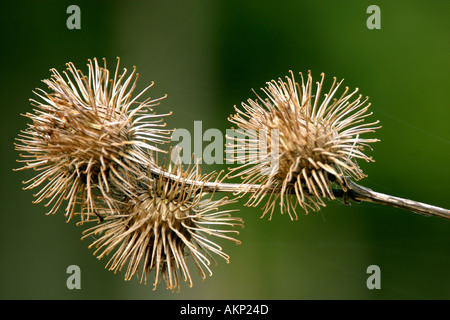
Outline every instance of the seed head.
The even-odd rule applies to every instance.
[[[153,153],[161,151],[156,145],[167,142],[171,131],[163,129],[162,115],[155,115],[152,110],[164,97],[152,100],[148,98],[138,102],[141,96],[152,84],[133,97],[138,75],[135,68],[128,77],[126,68],[121,75],[119,69],[119,59],[112,79],[104,61],[104,67],[99,67],[97,59],[89,60],[87,75],[76,69],[73,63],[68,63],[67,71],[62,75],[53,68],[51,78],[43,81],[49,87],[49,92],[39,89],[34,93],[41,99],[38,101],[31,99],[35,111],[23,115],[32,121],[17,139],[16,150],[25,152],[19,161],[26,164],[20,169],[33,169],[39,173],[25,183],[29,189],[44,185],[36,195],[35,203],[48,199],[46,206],[53,205],[48,215],[56,212],[64,200],[68,200],[65,214],[69,220],[73,215],[76,205],[80,204],[84,212],[88,215],[96,211],[97,199],[111,203],[110,199],[115,193],[122,194],[127,193],[131,185],[133,174],[140,171],[139,166],[153,165]]]
[[[291,71],[291,77],[286,77],[286,83],[281,79],[267,83],[267,87],[262,90],[268,97],[264,100],[258,96],[258,100],[248,99],[248,104],[242,103],[243,110],[236,108],[237,113],[228,119],[245,132],[245,137],[235,137],[234,155],[243,150],[248,151],[234,158],[244,164],[231,169],[232,177],[241,176],[245,185],[261,184],[261,188],[255,193],[251,195],[247,205],[256,206],[268,195],[268,200],[264,207],[264,215],[269,212],[271,217],[279,197],[281,212],[287,210],[291,218],[297,218],[296,209],[297,203],[306,213],[310,209],[315,211],[326,205],[322,198],[335,199],[331,185],[336,184],[345,190],[348,186],[345,179],[350,178],[358,180],[365,176],[356,160],[374,161],[371,157],[366,156],[363,152],[369,143],[379,140],[364,138],[360,135],[375,131],[377,122],[365,123],[365,118],[371,115],[368,111],[369,105],[367,96],[363,101],[361,95],[355,96],[357,89],[352,92],[346,87],[342,94],[336,95],[343,81],[337,82],[335,77],[330,90],[321,97],[324,78],[323,74],[315,92],[312,92],[312,77],[309,71],[306,84],[302,75],[301,87],[297,84]],[[250,188],[243,186],[240,191],[241,195],[248,193]]]
[[[108,215],[105,220],[92,228],[85,231],[84,238],[92,236],[97,239],[89,246],[97,248],[94,254],[98,254],[98,260],[112,253],[112,257],[107,264],[110,270],[118,271],[126,266],[125,280],[129,280],[135,275],[141,274],[141,282],[145,283],[151,271],[155,270],[154,289],[163,277],[169,290],[180,289],[180,278],[184,278],[191,287],[193,283],[187,259],[192,259],[203,279],[212,274],[210,267],[210,259],[215,262],[213,254],[220,256],[228,262],[230,257],[211,238],[223,238],[239,243],[241,242],[227,235],[240,233],[232,228],[238,226],[242,227],[243,221],[239,218],[230,215],[233,210],[219,211],[218,208],[233,202],[225,197],[213,201],[213,194],[203,192],[203,184],[210,181],[218,182],[222,181],[216,173],[201,176],[197,165],[190,170],[183,171],[179,165],[166,169],[178,179],[168,179],[161,175],[150,179],[148,188],[140,190],[135,198],[123,203],[120,211]],[[195,183],[186,184],[187,180]]]

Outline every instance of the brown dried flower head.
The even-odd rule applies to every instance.
[[[335,199],[332,190],[334,183],[346,191],[347,185],[346,178],[359,179],[365,177],[356,160],[374,161],[363,153],[365,147],[379,140],[360,137],[362,135],[374,131],[378,122],[366,123],[365,118],[372,114],[368,113],[369,105],[368,98],[362,99],[361,95],[355,96],[357,89],[351,92],[346,88],[340,95],[336,94],[343,81],[337,82],[335,77],[330,90],[322,96],[324,73],[317,85],[317,89],[313,92],[313,81],[310,71],[305,82],[301,73],[302,81],[301,86],[297,84],[291,71],[291,77],[286,77],[286,83],[281,79],[267,83],[267,87],[262,90],[268,97],[264,100],[258,96],[258,100],[249,99],[248,104],[242,103],[243,110],[236,108],[237,113],[228,119],[246,133],[244,137],[236,137],[233,153],[238,154],[234,159],[244,163],[232,169],[232,177],[240,176],[244,179],[240,194],[248,194],[253,184],[261,184],[261,188],[251,195],[247,205],[256,206],[268,195],[269,198],[263,209],[264,215],[270,212],[270,218],[280,197],[281,212],[287,210],[291,219],[297,218],[296,210],[297,204],[308,213],[308,209],[315,211],[326,205],[322,199]],[[263,147],[267,152],[260,152]]]
[[[84,238],[93,236],[96,240],[89,246],[97,248],[94,254],[99,254],[98,259],[113,254],[106,266],[111,270],[118,271],[126,266],[125,280],[129,280],[135,275],[141,274],[141,282],[146,283],[148,275],[155,270],[154,290],[162,277],[170,290],[180,289],[180,279],[184,278],[191,287],[193,283],[187,259],[191,258],[203,279],[212,274],[210,267],[210,260],[216,262],[212,254],[222,257],[228,262],[230,257],[211,238],[222,238],[241,243],[227,234],[238,234],[234,227],[243,227],[243,221],[239,218],[231,216],[230,212],[238,210],[218,210],[218,208],[233,202],[224,197],[214,201],[212,193],[204,192],[203,185],[208,182],[219,182],[223,180],[215,173],[201,176],[197,166],[185,171],[178,165],[163,171],[172,178],[168,179],[164,174],[152,177],[147,188],[134,192],[137,196],[122,204],[121,210],[113,214],[108,214],[106,219],[90,229],[86,230]]]
[[[162,115],[155,115],[152,110],[164,97],[153,100],[149,98],[142,101],[137,100],[152,84],[133,97],[138,75],[135,68],[128,77],[126,68],[119,74],[119,58],[113,78],[107,68],[105,59],[103,68],[95,60],[89,60],[87,76],[75,68],[74,63],[68,63],[67,71],[62,74],[52,68],[52,78],[43,81],[49,88],[50,92],[39,89],[35,93],[41,101],[30,99],[35,108],[33,113],[24,114],[33,122],[17,137],[16,150],[26,152],[19,161],[26,164],[20,169],[33,169],[39,173],[24,183],[28,185],[25,189],[30,189],[44,185],[36,195],[35,203],[48,200],[46,206],[53,205],[48,214],[54,214],[66,199],[67,205],[65,211],[68,221],[72,217],[77,204],[81,204],[81,211],[89,215],[96,212],[97,200],[111,204],[110,198],[115,194],[126,194],[131,187],[133,175],[140,172],[140,166],[151,165],[153,161],[152,153],[159,150],[157,145],[169,141],[170,130],[163,130]]]

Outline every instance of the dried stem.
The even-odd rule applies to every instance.
[[[343,199],[344,203],[348,203],[348,200],[352,200],[358,202],[362,201],[375,203],[403,209],[428,216],[435,216],[450,219],[450,210],[443,208],[411,200],[380,193],[359,185],[351,180],[347,180],[349,189],[345,190],[334,188],[332,190],[335,197]],[[244,185],[237,183],[228,183],[206,182],[200,183],[193,180],[185,179],[184,182],[190,185],[193,184],[202,184],[204,192],[228,192],[232,193],[236,192],[241,188],[248,188],[249,192],[252,193],[257,192],[261,186],[257,184],[249,185]],[[164,171],[158,168],[150,168],[150,171],[157,176],[162,175],[169,179],[181,182],[178,176]]]
[[[435,206],[411,200],[393,196],[377,192],[365,187],[361,186],[350,180],[348,180],[349,188],[351,189],[344,193],[351,199],[358,201],[363,201],[375,203],[405,209],[417,213],[427,215],[442,217],[450,220],[450,210]]]

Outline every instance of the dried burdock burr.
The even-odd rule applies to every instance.
[[[263,217],[268,213],[270,218],[277,207],[282,212],[287,211],[292,220],[298,218],[296,210],[299,205],[306,213],[310,210],[316,211],[325,205],[324,199],[333,200],[341,197],[346,204],[350,200],[372,202],[407,209],[414,212],[450,218],[449,210],[410,200],[378,193],[353,182],[366,177],[356,160],[373,161],[365,152],[371,148],[370,144],[379,140],[367,135],[379,128],[378,121],[365,121],[370,116],[368,99],[356,94],[358,89],[351,91],[347,88],[339,92],[342,82],[334,79],[330,89],[324,91],[324,73],[314,89],[311,73],[307,75],[306,81],[301,73],[301,85],[297,84],[292,73],[285,80],[267,82],[267,86],[262,90],[266,97],[254,100],[250,99],[239,108],[235,107],[237,113],[230,116],[229,121],[237,125],[236,134],[229,138],[228,150],[239,164],[230,169],[230,178],[242,177],[242,184],[222,186],[222,190],[232,191],[239,196],[249,194],[248,206],[257,206],[266,198],[263,208]]]
[[[255,100],[250,99],[242,105],[243,110],[236,108],[237,113],[229,118],[247,135],[236,138],[234,153],[238,154],[238,150],[249,150],[234,159],[245,163],[232,169],[233,175],[243,177],[243,184],[258,183],[262,185],[258,191],[251,194],[248,204],[256,206],[265,196],[269,198],[264,208],[264,215],[269,211],[271,217],[279,197],[281,212],[287,210],[292,217],[297,217],[295,209],[297,203],[306,213],[309,209],[316,210],[325,205],[323,199],[336,199],[331,189],[334,183],[344,190],[348,188],[346,176],[358,180],[365,176],[356,161],[357,158],[367,161],[373,161],[363,151],[369,144],[378,141],[373,138],[365,138],[364,134],[376,131],[378,122],[364,123],[365,118],[369,116],[367,98],[363,99],[361,95],[355,96],[358,89],[351,92],[346,88],[338,97],[337,93],[342,81],[337,83],[335,78],[327,93],[322,97],[324,74],[314,91],[312,76],[309,72],[305,82],[302,75],[301,87],[297,85],[291,71],[291,77],[286,77],[286,83],[281,79],[267,83],[267,87],[263,91],[268,98]],[[246,194],[249,190],[244,187],[237,192]],[[272,166],[274,170],[264,173],[264,169]],[[267,145],[267,153],[258,152]],[[276,188],[278,192],[268,192]],[[272,152],[275,145],[277,152]]]
[[[141,282],[147,282],[147,278],[154,269],[154,289],[162,277],[165,281],[167,288],[173,291],[180,288],[180,279],[184,279],[191,287],[193,283],[188,260],[192,260],[203,279],[212,274],[210,267],[211,261],[215,262],[214,255],[229,261],[229,257],[214,240],[220,238],[230,240],[236,243],[241,243],[231,236],[239,233],[234,227],[243,227],[243,222],[240,218],[231,216],[230,212],[238,210],[218,210],[234,201],[224,197],[213,199],[214,192],[202,190],[205,183],[220,183],[225,177],[215,173],[201,175],[197,164],[186,171],[179,165],[167,168],[161,167],[160,169],[172,175],[170,179],[163,175],[155,176],[149,180],[147,187],[134,192],[136,196],[119,205],[119,210],[106,215],[105,220],[92,228],[85,231],[84,239],[93,236],[95,240],[90,247],[95,247],[99,259],[112,254],[107,266],[111,270],[118,271],[126,266],[125,280],[129,280],[135,275],[141,274]],[[186,181],[196,181],[187,185]]]
[[[138,76],[135,68],[129,76],[125,68],[121,74],[119,68],[119,58],[114,75],[110,75],[105,62],[102,68],[96,59],[89,62],[86,76],[71,63],[67,64],[67,71],[62,74],[52,68],[52,78],[42,81],[49,87],[49,93],[39,88],[35,93],[40,99],[31,101],[35,108],[33,112],[23,115],[31,120],[27,128],[17,137],[16,150],[23,152],[19,161],[26,164],[20,169],[32,169],[38,173],[26,182],[26,189],[42,188],[35,194],[36,202],[47,201],[46,206],[52,205],[49,214],[55,213],[65,200],[67,202],[65,214],[69,221],[73,215],[77,204],[81,204],[82,219],[94,213],[98,215],[97,202],[105,202],[111,206],[110,198],[117,194],[121,195],[132,189],[133,179],[143,166],[152,165],[154,152],[160,152],[158,145],[169,141],[171,131],[164,129],[163,116],[154,114],[152,109],[164,98],[138,100],[153,84],[149,86],[137,95],[133,96]]]

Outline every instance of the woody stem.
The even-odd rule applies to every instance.
[[[370,202],[408,210],[416,213],[446,218],[446,219],[450,219],[450,210],[443,208],[411,200],[389,195],[377,192],[365,187],[361,186],[350,180],[346,180],[350,189],[346,192],[340,192],[346,194],[352,200]]]
[[[357,184],[351,180],[347,179],[347,182],[349,189],[345,191],[341,189],[333,188],[332,190],[335,198],[341,198],[346,203],[348,199],[358,202],[362,201],[380,204],[408,210],[417,213],[450,219],[450,210],[443,208],[411,200],[385,194],[377,192]],[[255,184],[250,185],[235,183],[211,182],[204,182],[187,179],[182,179],[178,176],[167,172],[159,168],[152,167],[150,169],[153,174],[158,175],[162,175],[167,178],[176,181],[182,181],[190,185],[197,185],[202,187],[203,191],[208,192],[224,192],[233,193],[237,192],[241,189],[245,188],[248,192],[253,193],[257,192],[261,187],[261,185]]]

